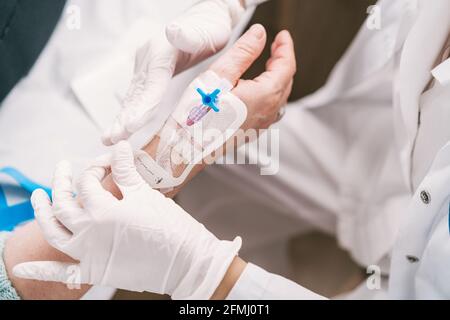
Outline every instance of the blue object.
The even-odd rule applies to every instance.
[[[197,91],[201,96],[203,105],[204,105],[212,109],[213,111],[218,112],[220,111],[218,107],[217,108],[216,103],[219,93],[220,95],[221,90],[219,89],[214,90],[213,92],[209,94],[205,93],[202,89],[198,88],[197,87]]]
[[[25,202],[11,206],[7,205],[6,197],[4,192],[0,185],[0,231],[11,231],[15,227],[21,223],[34,219],[34,211],[29,200]],[[10,167],[0,169],[0,172],[9,176],[15,180],[19,185],[19,187],[26,191],[31,195],[32,192],[37,189],[43,189],[51,198],[51,189],[38,184],[29,179],[17,170]]]
[[[7,203],[6,201],[6,197],[2,188],[0,188],[0,208],[4,207],[4,205],[5,207]]]

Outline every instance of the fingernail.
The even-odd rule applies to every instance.
[[[255,24],[249,29],[249,33],[251,33],[256,39],[260,40],[264,37],[265,33],[265,30],[263,26],[259,24]]]

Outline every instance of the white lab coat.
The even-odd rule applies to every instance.
[[[20,82],[0,107],[0,134],[2,141],[0,148],[0,164],[16,166],[30,177],[48,185],[55,163],[64,157],[74,162],[76,171],[81,171],[87,160],[102,152],[103,148],[97,138],[118,106],[116,97],[123,94],[125,80],[131,77],[128,66],[132,65],[134,48],[146,38],[146,30],[141,29],[140,35],[127,42],[136,20],[152,17],[163,23],[190,4],[181,0],[176,8],[172,2],[143,1],[105,0],[73,0],[68,3],[80,5],[83,19],[81,30],[72,31],[67,28],[64,19],[60,22],[48,45],[28,77]],[[374,111],[369,118],[377,125],[387,121],[392,95],[391,77],[395,67],[399,67],[399,78],[408,86],[396,88],[394,110],[396,114],[394,127],[397,132],[401,158],[398,164],[394,146],[378,149],[389,154],[383,168],[377,170],[389,183],[383,193],[377,193],[379,207],[359,218],[341,216],[336,220],[332,211],[339,198],[349,198],[348,205],[340,204],[353,213],[355,199],[360,199],[363,204],[368,198],[360,195],[373,192],[373,178],[367,182],[365,172],[373,167],[367,166],[360,170],[358,160],[367,151],[363,147],[374,133],[364,135],[361,130],[359,145],[354,145],[345,172],[349,183],[339,196],[331,192],[320,192],[324,187],[312,176],[305,180],[313,189],[309,198],[315,205],[319,202],[326,204],[322,211],[329,211],[332,217],[318,215],[318,221],[314,220],[314,212],[308,218],[325,230],[332,232],[337,228],[342,245],[350,250],[355,258],[363,264],[378,260],[389,252],[395,239],[400,209],[404,208],[409,199],[414,174],[408,174],[413,167],[408,154],[413,147],[418,98],[429,71],[430,61],[424,61],[436,51],[445,28],[435,30],[434,26],[448,22],[448,4],[446,0],[433,0],[433,17],[426,17],[424,23],[433,21],[424,39],[431,42],[426,45],[416,40],[421,38],[420,30],[409,33],[418,12],[413,1],[382,1],[384,26],[381,31],[371,31],[363,29],[339,65],[325,88],[300,102],[307,107],[330,107],[326,113],[336,116],[340,111],[358,114],[357,110],[346,109],[344,103],[350,101],[355,105],[362,96],[369,109],[383,109],[383,114]],[[281,277],[270,274],[250,264],[229,297],[238,298],[318,298],[314,294]],[[338,182],[337,176],[330,173],[342,169],[339,164],[333,167],[333,157],[341,158],[340,143],[336,143],[336,148],[322,155],[324,148],[315,149],[310,144],[320,144],[335,135],[316,125],[314,117],[303,111],[294,111],[306,117],[287,126],[288,130],[299,127],[299,122],[313,127],[314,139],[290,138],[292,143],[305,142],[321,159],[328,158],[328,166],[321,167],[332,182]],[[280,188],[277,193],[279,202],[287,201],[290,208],[284,212],[288,219],[295,218],[295,209],[299,204],[285,195],[286,189]],[[287,170],[282,176],[291,176],[283,186],[295,189],[299,177]],[[366,123],[369,110],[364,109],[359,116],[362,128],[375,130]],[[389,139],[392,128],[387,127],[380,131],[377,142]],[[191,77],[200,71],[201,67],[192,72],[177,86],[180,93]],[[396,169],[403,169],[403,179],[392,178]],[[110,61],[121,60],[121,68],[112,68]],[[289,219],[290,230],[280,229],[284,234],[296,231]],[[120,79],[120,83],[102,82],[101,79]],[[379,201],[395,193],[388,203]],[[95,109],[111,105],[111,109],[102,111]],[[423,75],[418,77],[410,73],[418,71]],[[410,39],[404,49],[404,38]],[[353,126],[350,132],[361,129]],[[284,205],[274,204],[279,210]],[[375,221],[374,228],[368,227]],[[426,0],[421,4],[426,8]]]
[[[352,44],[333,71],[326,85],[315,93],[295,103],[288,109],[286,117],[277,126],[280,130],[280,171],[274,177],[261,177],[257,169],[247,166],[232,167],[222,166],[210,169],[204,178],[210,190],[220,190],[219,183],[233,184],[238,191],[232,203],[208,206],[226,216],[238,216],[243,225],[250,219],[249,230],[257,229],[259,215],[270,211],[274,212],[272,219],[274,232],[269,231],[257,238],[251,231],[248,237],[253,247],[258,239],[260,245],[279,238],[283,231],[277,227],[278,221],[298,216],[298,225],[305,222],[336,235],[341,246],[348,250],[356,262],[363,266],[375,264],[380,266],[384,275],[389,273],[389,259],[395,243],[401,241],[396,237],[405,217],[413,222],[414,203],[410,205],[412,196],[429,169],[438,151],[450,138],[450,128],[447,124],[448,104],[450,96],[448,59],[437,67],[434,73],[438,81],[434,88],[424,93],[425,88],[432,77],[431,71],[450,31],[450,2],[446,0],[429,1],[423,0],[382,1],[378,3],[381,9],[381,30],[371,30],[364,25]],[[273,275],[254,265],[249,265],[230,294],[230,299],[259,298],[315,298],[315,295],[281,277]],[[228,235],[221,226],[213,225],[224,221],[196,205],[189,187],[186,195],[180,194],[181,203],[191,212],[199,212],[201,217],[222,235]],[[436,297],[429,283],[450,283],[443,273],[440,280],[429,281],[415,297]],[[239,192],[250,198],[260,207],[265,205],[267,209],[250,212],[248,203],[239,211]],[[423,274],[433,275],[433,265],[430,261],[446,251],[435,248],[432,253],[437,255],[427,260],[427,270]],[[393,261],[392,271],[409,267],[404,257]],[[392,281],[399,290],[417,280],[412,278]],[[432,234],[417,237],[414,243],[426,244],[431,241]],[[442,212],[429,208],[428,215],[438,217]],[[287,237],[293,233],[292,222],[286,230]],[[208,191],[203,197],[214,199],[213,191]],[[396,252],[409,251],[400,245]],[[257,150],[250,150],[250,157],[257,155]],[[438,230],[445,228],[443,221]],[[244,258],[248,251],[244,247]],[[201,187],[198,181],[194,187]]]
[[[394,299],[450,299],[450,212],[450,142],[439,152],[431,169],[417,190],[407,210],[407,214],[401,228],[393,254],[390,281],[390,297]],[[428,202],[423,196],[424,192],[428,193]]]
[[[0,109],[0,167],[9,166],[15,167],[32,179],[44,185],[50,186],[54,168],[57,162],[64,159],[71,161],[76,175],[85,169],[91,159],[108,151],[101,143],[101,133],[112,121],[120,109],[120,100],[125,93],[132,77],[135,51],[157,30],[162,33],[164,24],[174,18],[197,0],[173,0],[169,1],[149,0],[69,0],[61,18],[44,50],[28,75],[18,83],[2,103]],[[170,93],[161,106],[162,114],[133,141],[140,146],[160,126],[163,119],[175,106],[175,102],[190,82],[194,78],[208,66],[209,60],[175,78],[171,84]],[[233,39],[237,39],[254,11],[250,10],[236,29]],[[87,295],[94,298],[108,298],[113,290],[99,290],[101,294]],[[80,29],[72,29],[75,11],[80,13]],[[8,197],[9,204],[26,201],[27,194],[20,199]],[[70,10],[74,5],[81,10]]]

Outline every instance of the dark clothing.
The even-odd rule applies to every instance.
[[[61,16],[66,0],[0,0],[0,104],[21,78],[27,75],[44,48],[56,25]]]

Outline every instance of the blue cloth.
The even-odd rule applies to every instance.
[[[0,231],[11,231],[18,225],[24,222],[34,219],[34,211],[29,200],[19,204],[11,206],[8,206],[6,197],[1,185],[0,186]],[[38,184],[29,179],[17,170],[11,167],[7,167],[0,170],[0,174],[4,174],[9,176],[15,180],[19,186],[17,187],[27,191],[31,195],[32,192],[37,189],[44,189],[51,198],[51,190],[48,188]]]

